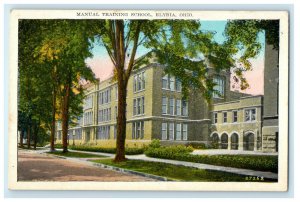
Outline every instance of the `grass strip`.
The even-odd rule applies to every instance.
[[[59,156],[67,157],[76,158],[103,158],[108,156],[106,156],[98,155],[85,153],[77,152],[70,152],[70,151],[66,153],[64,153],[56,151],[57,152],[46,152],[49,154],[53,154]]]
[[[122,162],[117,163],[110,159],[103,159],[99,160],[91,160],[92,162],[99,163],[112,166],[121,168],[140,172],[165,177],[171,180],[181,181],[196,182],[247,182],[251,181],[260,182],[274,182],[278,180],[266,179],[256,179],[254,180],[248,176],[241,175],[230,173],[218,171],[199,169],[190,167],[174,165],[165,163],[155,162],[151,162],[139,160],[129,160]]]

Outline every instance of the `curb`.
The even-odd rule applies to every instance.
[[[99,167],[111,170],[118,171],[124,173],[128,173],[141,176],[144,177],[146,177],[154,179],[161,181],[173,181],[175,180],[171,180],[165,177],[163,177],[155,175],[144,173],[136,171],[125,169],[117,167],[112,166],[99,163],[94,163],[93,161],[93,165]]]
[[[168,179],[168,178],[155,175],[144,173],[136,171],[125,169],[117,167],[107,165],[99,163],[96,163],[89,161],[94,166],[102,168],[107,169],[124,173],[127,173],[144,177],[149,177],[147,178],[155,179],[161,181],[175,181]],[[69,160],[67,159],[73,160],[71,159],[66,157],[60,156],[53,154],[48,154],[46,153],[47,156],[51,156],[57,158],[64,159]],[[83,161],[81,162],[85,162],[87,161]]]

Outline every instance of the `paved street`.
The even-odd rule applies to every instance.
[[[69,161],[65,159],[62,159],[49,156],[45,154],[36,153],[36,151],[32,151],[18,150],[18,180],[21,181],[155,181],[149,178],[138,176],[131,174],[123,173],[88,165],[86,163],[78,161],[78,162]]]

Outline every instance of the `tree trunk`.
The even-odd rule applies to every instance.
[[[56,91],[54,86],[53,88],[52,105],[52,119],[51,128],[50,145],[50,152],[56,151],[55,150],[54,144],[55,136],[55,127],[56,127],[55,123],[56,119],[55,121],[56,107]]]
[[[63,147],[63,153],[69,152],[68,151],[68,114],[69,106],[70,90],[70,86],[68,83],[65,87],[65,95],[63,96],[62,109],[62,123]]]
[[[30,149],[31,147],[30,142],[31,144],[30,138],[31,140],[30,134],[31,136],[30,132],[31,134],[31,125],[29,124],[27,128],[27,148]]]
[[[38,122],[38,124],[37,122],[34,126],[34,150],[36,150],[37,144],[38,135],[40,123],[40,119]]]
[[[118,162],[127,160],[126,159],[125,156],[125,149],[126,129],[126,83],[123,79],[123,75],[119,75],[118,78],[118,108],[117,127],[117,136],[116,149],[116,153],[114,161]]]
[[[24,147],[23,142],[24,135],[24,131],[22,128],[20,135],[20,147],[23,148]]]
[[[34,150],[36,150],[37,140],[37,130],[35,127],[34,138]]]
[[[126,160],[125,155],[126,126],[126,91],[129,78],[132,70],[137,48],[141,25],[142,24],[138,23],[136,30],[134,34],[133,46],[130,59],[126,70],[125,68],[126,52],[126,46],[124,40],[124,20],[116,20],[114,23],[115,32],[111,38],[113,47],[114,48],[115,66],[117,71],[118,89],[118,109],[117,126],[117,130],[116,155],[114,161],[118,162]],[[112,32],[114,30],[112,27],[111,30]]]

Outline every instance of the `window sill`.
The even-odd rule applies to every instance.
[[[132,92],[135,94],[145,91],[145,89],[143,89],[141,90]],[[126,96],[126,98],[127,98],[127,97]]]
[[[186,115],[175,115],[167,114],[163,114],[161,115],[174,117],[183,118],[187,118],[190,116]]]
[[[104,121],[98,122],[98,124],[111,122],[111,120],[107,120],[109,121]]]
[[[145,116],[145,114],[140,114],[136,115],[131,116],[133,117],[138,117]]]
[[[162,90],[164,90],[168,91],[181,93],[183,91],[178,91],[175,89],[173,90],[165,88],[162,88]]]

